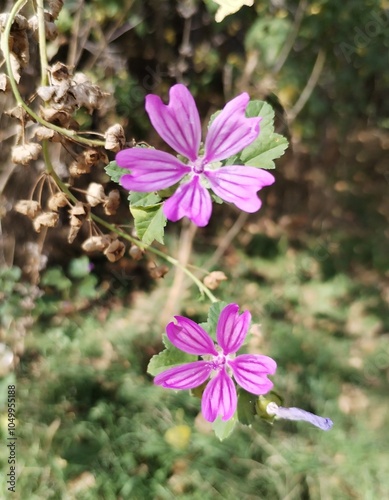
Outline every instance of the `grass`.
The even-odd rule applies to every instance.
[[[225,441],[219,442],[199,415],[199,401],[185,392],[176,393],[155,387],[146,372],[147,361],[160,347],[160,332],[152,318],[163,299],[165,285],[148,295],[140,293],[131,308],[119,307],[101,321],[102,305],[97,305],[86,314],[61,315],[59,305],[55,315],[36,324],[33,332],[28,336],[17,379],[18,409],[18,477],[16,498],[43,499],[192,499],[216,498],[231,499],[373,499],[389,497],[389,483],[385,469],[388,458],[388,418],[385,408],[386,374],[389,363],[381,337],[374,333],[378,319],[377,309],[370,307],[373,295],[363,292],[358,295],[359,309],[352,308],[357,286],[347,275],[340,274],[324,282],[317,260],[306,250],[284,253],[279,249],[266,259],[246,255],[236,246],[239,263],[231,271],[232,279],[220,288],[221,299],[235,300],[252,311],[255,325],[248,349],[272,355],[280,365],[274,383],[288,406],[297,406],[332,418],[335,423],[333,430],[326,433],[301,423],[278,422],[273,426],[258,421],[253,428],[241,426]],[[193,317],[204,320],[206,305],[186,302],[183,309],[195,309]],[[370,342],[366,343],[366,328],[370,325]]]

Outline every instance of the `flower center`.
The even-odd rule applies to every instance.
[[[213,370],[219,371],[225,366],[227,359],[227,357],[222,353],[221,353],[217,356],[213,356],[211,361],[210,362],[211,365]]]
[[[206,163],[202,157],[198,157],[194,162],[190,162],[190,165],[195,173],[198,174],[200,174],[204,172],[205,167]]]

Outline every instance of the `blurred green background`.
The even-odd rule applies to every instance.
[[[150,92],[166,97],[169,87],[177,81],[187,83],[195,97],[205,124],[212,113],[239,92],[248,91],[253,99],[267,99],[276,109],[276,129],[290,138],[290,149],[277,163],[275,185],[263,191],[262,211],[241,219],[235,209],[216,205],[210,226],[196,233],[191,263],[224,271],[228,278],[214,294],[252,312],[254,324],[248,349],[275,357],[279,367],[273,382],[288,406],[297,406],[334,419],[334,429],[325,433],[302,423],[278,422],[272,426],[259,420],[253,428],[240,426],[229,439],[219,442],[199,415],[199,400],[186,394],[155,388],[146,372],[149,359],[161,350],[161,317],[174,282],[174,269],[157,282],[150,275],[151,256],[137,262],[126,256],[115,264],[81,254],[82,237],[68,247],[65,232],[55,229],[43,243],[24,219],[9,208],[20,195],[26,170],[10,169],[6,154],[15,137],[6,137],[1,153],[3,186],[0,288],[1,363],[1,437],[7,437],[6,393],[8,384],[16,384],[18,476],[15,499],[193,499],[372,500],[389,498],[388,376],[389,372],[389,266],[388,249],[389,131],[387,90],[389,78],[389,1],[369,0],[352,2],[288,0],[258,1],[218,24],[214,22],[215,5],[211,1],[67,0],[58,20],[59,38],[48,46],[52,63],[59,60],[84,72],[112,96],[98,113],[77,116],[87,129],[103,130],[118,120],[126,126],[127,136],[163,148],[144,112],[144,96]],[[174,310],[201,322],[206,320],[208,303],[198,301],[196,288],[182,289]],[[165,238],[168,249],[174,256],[182,243],[179,224],[170,224]],[[3,471],[8,472],[7,451],[3,445],[0,452]],[[33,72],[20,85],[26,90],[32,78],[40,78]],[[238,234],[230,241],[225,235],[239,226]],[[10,123],[3,113],[0,124],[4,131]],[[7,492],[3,473],[0,492]],[[131,223],[124,211],[121,223]],[[93,175],[106,181],[104,171]],[[15,369],[8,363],[13,352]],[[2,100],[2,110],[11,105]]]

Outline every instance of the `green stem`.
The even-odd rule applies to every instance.
[[[37,5],[38,27],[39,45],[39,49],[41,68],[41,85],[45,87],[48,83],[47,72],[48,68],[48,64],[46,48],[46,36],[45,21],[43,0],[37,0]]]
[[[147,245],[119,229],[114,225],[108,222],[92,213],[90,213],[90,217],[93,221],[126,240],[144,250],[150,251],[151,252],[168,262],[172,265],[181,268],[186,275],[196,284],[202,294],[206,294],[212,303],[218,302],[218,300],[206,286],[185,266],[184,266],[176,259],[151,246]],[[56,173],[51,163],[48,151],[48,141],[42,141],[42,150],[47,172],[53,179],[59,188],[67,195],[69,199],[75,203],[79,200],[72,194],[68,187],[59,177]]]
[[[17,104],[23,108],[35,121],[46,127],[55,131],[71,140],[91,146],[105,146],[105,141],[87,139],[78,135],[72,130],[68,130],[50,123],[45,120],[35,113],[24,101],[21,96],[15,79],[12,71],[11,58],[9,47],[9,41],[12,25],[16,15],[28,0],[18,0],[13,7],[7,19],[3,35],[4,37],[4,42],[2,47],[6,63],[7,73],[10,80],[11,88]],[[46,54],[41,62],[42,68],[42,76],[43,74],[46,58]],[[39,37],[41,37],[41,29],[39,26]],[[45,36],[45,31],[43,25],[43,36]],[[42,51],[42,47],[40,47],[40,52]]]

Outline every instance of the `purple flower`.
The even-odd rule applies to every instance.
[[[186,216],[198,226],[208,225],[212,210],[212,201],[208,188],[225,201],[233,203],[241,210],[251,213],[256,212],[261,206],[261,202],[256,193],[265,186],[271,185],[275,180],[273,176],[265,170],[249,166],[235,165],[221,167],[219,162],[241,151],[255,140],[259,133],[260,117],[248,118],[244,114],[250,97],[244,92],[229,102],[211,124],[204,145],[204,152],[200,154],[201,130],[200,118],[193,98],[188,89],[182,84],[176,84],[169,90],[170,101],[168,105],[163,104],[160,97],[151,94],[146,97],[146,110],[155,129],[170,147],[188,160],[187,165],[171,154],[158,150],[142,148],[133,148],[120,151],[116,156],[116,162],[121,167],[130,169],[131,173],[122,176],[120,182],[123,187],[129,190],[141,192],[152,192],[168,188],[185,178],[176,191],[164,204],[163,211],[169,220],[176,221]]]
[[[271,401],[267,406],[266,410],[269,415],[278,417],[282,419],[302,421],[306,421],[319,428],[326,431],[331,429],[333,425],[332,419],[321,417],[301,409],[292,407],[288,408],[282,407]]]
[[[253,394],[260,395],[266,394],[274,385],[266,376],[276,373],[276,362],[269,357],[263,355],[245,354],[235,357],[234,355],[241,346],[246,336],[251,320],[251,315],[247,310],[239,316],[239,306],[235,304],[229,304],[222,310],[217,324],[216,335],[218,347],[206,331],[190,319],[180,316],[175,316],[176,322],[168,324],[166,329],[168,338],[174,346],[183,351],[190,354],[201,356],[203,360],[188,363],[168,369],[155,377],[154,383],[170,389],[192,389],[198,387],[211,377],[202,396],[202,412],[205,419],[212,422],[220,415],[223,420],[229,420],[234,414],[237,407],[237,392],[231,377],[243,388]]]

